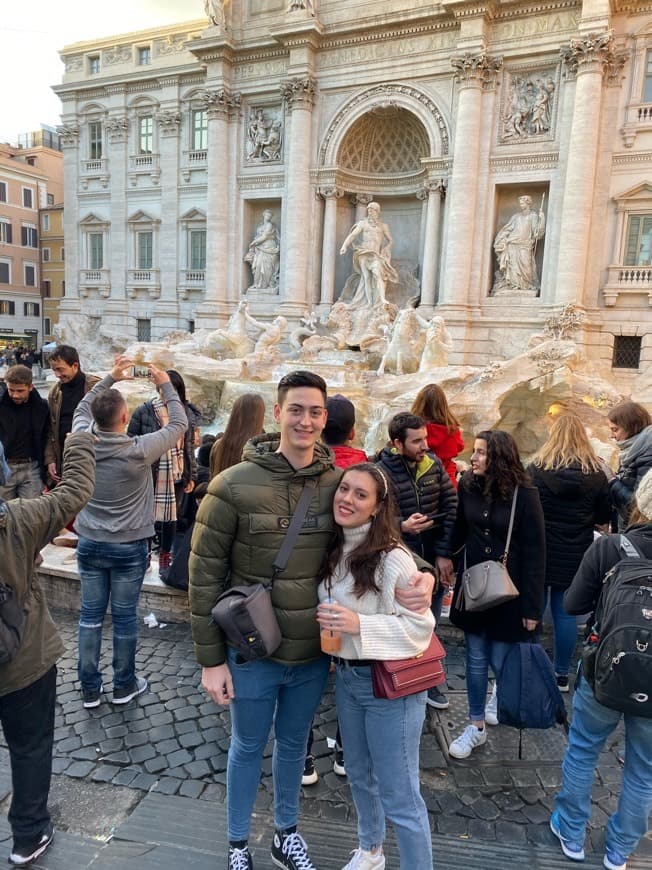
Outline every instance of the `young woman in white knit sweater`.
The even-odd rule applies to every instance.
[[[336,667],[336,700],[349,781],[357,812],[359,845],[344,870],[383,870],[385,863],[382,847],[385,836],[385,818],[392,822],[396,834],[402,870],[431,870],[432,850],[428,813],[419,786],[419,743],[425,714],[426,692],[395,699],[377,699],[373,693],[370,664],[374,660],[395,660],[415,655],[427,649],[435,623],[430,611],[420,614],[405,610],[395,601],[394,589],[406,586],[416,567],[410,553],[401,544],[396,519],[398,513],[385,475],[375,464],[361,463],[345,470],[334,498],[333,509],[337,529],[320,576],[318,620],[321,628],[341,632],[340,654],[333,657]]]

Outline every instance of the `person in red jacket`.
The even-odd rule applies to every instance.
[[[445,394],[441,387],[436,384],[428,384],[418,392],[411,409],[411,413],[420,416],[426,421],[428,449],[434,453],[440,460],[448,473],[456,490],[457,488],[457,467],[454,459],[465,447],[462,436],[460,423],[449,407]]]
[[[336,394],[327,400],[328,419],[322,433],[322,438],[325,444],[330,447],[335,455],[335,466],[341,468],[345,468],[351,465],[367,461],[367,454],[362,450],[352,447],[350,442],[355,439],[355,408],[352,402],[341,394]]]

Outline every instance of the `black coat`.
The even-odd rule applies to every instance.
[[[161,427],[151,401],[149,401],[137,407],[128,423],[127,434],[132,437],[159,431]],[[183,487],[196,478],[196,464],[193,444],[196,415],[186,407],[186,413],[188,420],[188,427],[184,436],[184,458],[182,478],[181,483]],[[158,461],[152,465],[153,480],[155,485],[158,471]]]
[[[478,480],[468,471],[463,477],[458,490],[458,508],[453,540],[454,551],[458,551],[458,577],[450,616],[452,623],[469,633],[480,633],[486,629],[488,639],[507,642],[519,642],[533,637],[523,628],[522,618],[540,620],[543,614],[545,569],[545,538],[543,514],[537,489],[531,484],[521,484],[517,495],[515,517],[507,564],[509,575],[519,591],[519,597],[485,611],[471,613],[460,609],[461,574],[463,569],[465,548],[467,565],[471,566],[487,560],[498,560],[504,555],[512,500],[494,500],[483,495]]]
[[[544,516],[546,540],[546,584],[558,588],[568,588],[585,552],[592,543],[594,526],[609,522],[611,514],[611,504],[609,486],[606,476],[602,471],[583,473],[579,464],[548,471],[531,464],[528,470],[534,484],[538,489]]]
[[[417,475],[415,467],[407,462],[401,454],[394,452],[389,448],[384,448],[379,454],[377,463],[390,480],[399,511],[399,518],[402,522],[416,512],[429,515],[442,513],[446,515],[435,521],[433,528],[418,535],[403,533],[404,542],[412,551],[432,564],[437,556],[451,557],[451,540],[456,513],[457,495],[449,476],[438,457],[428,452],[423,462],[424,473]]]
[[[35,389],[31,389],[27,403],[30,410],[31,422],[30,426],[31,442],[31,456],[38,461],[41,479],[45,482],[45,449],[49,431],[49,410],[47,401],[40,396]],[[7,443],[7,438],[12,429],[13,412],[17,406],[9,396],[7,387],[4,383],[0,388],[0,440],[3,444]]]

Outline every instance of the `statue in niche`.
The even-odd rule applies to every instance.
[[[248,324],[256,330],[258,334],[253,352],[250,356],[250,359],[262,361],[269,361],[279,356],[279,350],[278,346],[282,341],[287,325],[287,320],[282,316],[278,316],[270,323],[266,323],[257,320],[249,314],[247,305],[245,303],[244,308],[244,315]]]
[[[399,278],[391,263],[391,252],[393,239],[387,225],[380,220],[380,205],[372,200],[367,207],[367,216],[355,224],[346,238],[340,250],[340,256],[345,254],[353,244],[353,265],[355,272],[360,275],[359,282],[349,305],[351,309],[381,305],[386,302],[386,286],[388,281],[398,282]]]
[[[424,347],[419,366],[419,372],[427,372],[434,368],[448,366],[448,355],[453,349],[453,341],[442,316],[434,315],[428,323],[419,318],[421,324],[425,326],[425,338]]]
[[[496,235],[493,246],[498,262],[498,268],[495,275],[492,296],[536,296],[540,289],[535,257],[538,240],[544,236],[546,224],[542,206],[537,214],[531,209],[532,201],[530,196],[525,195],[519,197],[520,212],[514,214]]]
[[[254,161],[268,161],[280,159],[282,144],[282,121],[277,117],[265,117],[264,109],[260,108],[250,110],[247,128],[247,159]]]
[[[260,289],[278,292],[279,286],[280,246],[280,237],[278,229],[272,220],[272,212],[266,209],[263,213],[263,220],[257,227],[254,239],[250,242],[249,247],[244,259],[250,266],[253,274],[253,283],[249,289]]]
[[[520,139],[543,134],[550,131],[552,123],[552,110],[555,87],[554,79],[549,75],[545,81],[540,77],[534,80],[515,76],[511,81],[511,88],[510,107],[503,119],[503,139],[508,140]]]
[[[205,13],[209,19],[210,23],[214,26],[226,30],[226,7],[228,3],[228,0],[204,0],[204,7]]]

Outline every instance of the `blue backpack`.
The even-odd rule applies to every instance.
[[[536,643],[516,643],[507,655],[497,680],[498,723],[520,729],[546,729],[561,723],[568,734],[568,719],[563,699],[557,685],[551,661],[542,646]]]

